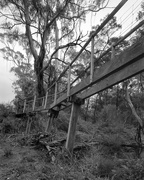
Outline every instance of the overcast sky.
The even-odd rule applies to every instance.
[[[15,79],[14,74],[9,72],[11,67],[12,67],[12,63],[8,62],[7,63],[5,59],[4,61],[1,55],[0,56],[0,103],[9,103],[13,98],[14,100],[14,92],[12,88],[12,83],[14,80]]]
[[[8,103],[14,99],[14,91],[12,87],[12,83],[15,79],[14,74],[10,73],[10,68],[12,67],[12,63],[8,62],[7,62],[2,58],[2,54],[0,54],[0,103]],[[137,5],[141,2],[143,1],[141,0],[128,0],[128,1],[120,11],[118,14],[118,17],[122,17],[120,19],[121,22],[123,17],[121,16],[124,14],[126,15],[127,10],[131,11],[132,12]],[[106,9],[102,11],[101,11],[98,16],[94,17],[92,17],[92,21],[89,20],[90,18],[87,19],[88,23],[86,24],[88,24],[87,28],[90,29],[91,27],[89,26],[95,26],[98,21],[98,19],[102,18],[104,16],[108,13],[109,13],[114,9]],[[109,6],[113,6],[115,7],[120,1],[121,0],[110,0],[110,2]],[[137,13],[136,12],[135,10],[134,13],[129,22],[133,23],[134,21],[132,20],[136,17],[133,16]],[[131,5],[135,3],[135,5],[133,6]],[[126,24],[128,23],[126,22],[125,22]]]

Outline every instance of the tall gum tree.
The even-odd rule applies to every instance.
[[[34,70],[36,75],[37,83],[37,92],[39,96],[44,96],[45,92],[44,83],[44,71],[52,64],[55,59],[55,54],[59,51],[61,51],[61,58],[56,58],[61,62],[65,62],[68,60],[68,56],[66,54],[70,49],[72,47],[81,46],[85,39],[82,31],[80,27],[82,21],[85,21],[87,13],[91,12],[96,13],[100,10],[106,7],[109,1],[107,0],[100,0],[96,1],[90,0],[89,1],[85,0],[50,0],[52,1],[46,0],[0,0],[0,9],[1,27],[5,33],[5,35],[9,35],[10,32],[15,32],[17,33],[12,33],[14,38],[13,40],[21,42],[23,38],[29,49],[33,58],[34,62]],[[57,26],[57,22],[61,23],[60,24],[60,37],[56,40],[60,43],[59,47],[56,47],[56,42],[55,31],[58,27]]]

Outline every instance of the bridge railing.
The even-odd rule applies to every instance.
[[[94,30],[90,33],[90,37],[89,38],[83,46],[79,52],[74,59],[73,59],[59,76],[55,82],[46,92],[46,94],[45,96],[40,98],[36,96],[33,97],[33,100],[29,100],[25,99],[23,102],[23,110],[19,110],[23,112],[32,111],[37,111],[43,109],[48,109],[51,103],[57,104],[57,99],[65,93],[67,94],[67,98],[68,97],[72,94],[69,93],[71,92],[70,90],[72,86],[81,76],[81,74],[78,76],[72,81],[71,70],[72,66],[89,44],[90,44],[90,60],[89,64],[85,70],[83,71],[87,72],[89,69],[90,76],[90,80],[89,85],[92,85],[93,83],[93,78],[95,67],[95,63],[97,62],[106,56],[107,56],[108,53],[111,52],[111,59],[113,59],[115,55],[115,47],[117,46],[123,41],[140,27],[144,24],[144,20],[143,20],[127,33],[117,42],[112,44],[112,46],[102,53],[98,58],[94,58],[94,50],[95,38],[97,35],[103,28],[112,18],[127,1],[128,0],[122,0],[121,2],[112,12],[104,21],[94,32]],[[67,74],[67,87],[64,89],[60,91],[59,92],[58,82],[65,74],[66,72]],[[57,88],[53,94],[49,93],[54,87]]]
[[[71,94],[70,95],[70,90],[73,84],[80,78],[81,78],[81,74],[78,76],[71,82],[71,70],[72,66],[76,61],[84,50],[85,50],[88,45],[90,45],[90,60],[89,64],[85,70],[83,71],[87,72],[89,69],[90,79],[89,85],[93,85],[93,79],[95,68],[95,63],[97,62],[108,55],[108,53],[112,52],[111,53],[111,59],[114,59],[115,55],[115,48],[123,41],[128,37],[140,27],[144,24],[144,20],[143,20],[127,33],[120,39],[115,43],[111,43],[111,47],[105,50],[98,58],[94,58],[94,50],[95,38],[98,34],[105,26],[114,16],[119,10],[127,1],[128,0],[122,0],[118,5],[111,13],[96,30],[91,31],[89,38],[83,46],[79,52],[76,56],[72,61],[64,70],[59,76],[56,81],[55,84],[67,73],[67,86],[66,90],[67,92],[67,96],[68,98]],[[57,94],[55,94],[55,105],[58,98]]]
[[[16,113],[20,113],[18,114],[24,113],[38,111],[42,110],[49,109],[50,103],[51,105],[54,101],[54,94],[48,94],[48,91],[44,97],[40,97],[36,96],[36,95],[30,98],[28,98],[21,100],[18,101]]]

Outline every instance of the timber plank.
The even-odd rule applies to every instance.
[[[79,98],[84,99],[89,97],[93,95],[110,87],[127,79],[143,71],[144,71],[144,58],[143,58],[138,61],[134,63],[133,63],[128,66],[124,68],[119,71],[118,71],[101,81],[100,81],[91,88],[78,95]]]
[[[142,40],[138,42],[124,51],[119,55],[115,57],[115,59],[106,63],[100,68],[95,70],[94,73],[93,81],[94,82],[90,83],[90,76],[82,80],[82,82],[73,87],[70,91],[70,96],[77,94],[86,89],[94,84],[95,84],[113,74],[128,66],[133,63],[138,61],[142,58],[144,57],[144,43],[143,38]],[[50,105],[50,108],[52,108],[67,99],[67,95],[66,93],[56,100],[56,104],[54,104],[54,103]],[[83,96],[81,96],[84,98],[87,98]],[[117,84],[119,82],[118,80]],[[136,64],[135,66],[137,66]],[[105,88],[107,88],[106,86]],[[132,77],[132,74],[131,75]]]

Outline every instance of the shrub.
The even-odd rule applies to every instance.
[[[11,156],[12,156],[13,152],[12,154],[12,149],[8,146],[4,148],[4,156],[8,158]]]
[[[104,158],[101,158],[99,164],[98,162],[97,171],[96,172],[97,176],[102,177],[112,177],[112,171],[115,165],[115,162],[113,160]]]
[[[1,132],[4,134],[14,133],[16,131],[15,120],[11,118],[4,118],[2,123],[1,124]]]
[[[144,176],[144,161],[139,159],[140,160],[130,159],[132,160],[128,160],[121,164],[121,166],[117,168],[116,172],[115,170],[114,180],[120,180],[118,179],[127,180],[142,180]]]
[[[11,105],[7,104],[0,104],[0,117],[8,117],[9,115],[13,110],[12,111],[13,107]]]

